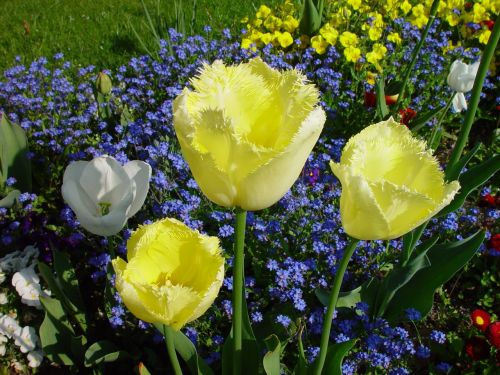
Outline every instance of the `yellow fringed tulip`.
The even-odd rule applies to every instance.
[[[314,85],[306,83],[306,77],[296,70],[280,72],[271,68],[260,59],[256,58],[247,63],[234,66],[226,66],[220,61],[204,66],[198,77],[192,80],[193,91],[186,88],[174,101],[174,126],[182,151],[198,184],[205,195],[212,201],[224,207],[239,207],[245,210],[259,210],[269,207],[282,197],[298,177],[305,162],[320,134],[326,118],[323,110],[318,105],[318,91]]]
[[[362,240],[391,239],[398,237],[415,228],[430,218],[444,207],[448,205],[460,187],[457,180],[446,184],[438,163],[430,151],[426,149],[426,143],[413,137],[410,130],[391,119],[367,127],[349,140],[343,150],[340,163],[330,162],[331,168],[342,184],[342,192],[340,202],[341,219],[345,232],[351,236]]]
[[[165,324],[178,331],[183,325],[200,317],[211,305],[218,294],[224,275],[224,260],[222,256],[218,238],[203,235],[174,219],[163,219],[152,224],[140,226],[132,235],[127,243],[127,253],[128,263],[119,257],[112,261],[116,276],[116,287],[125,305],[136,317],[147,322]]]

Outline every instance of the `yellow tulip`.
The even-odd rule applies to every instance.
[[[165,324],[178,331],[185,324],[198,318],[209,308],[218,294],[224,275],[224,263],[218,238],[203,235],[174,219],[163,219],[152,224],[140,226],[132,235],[127,243],[127,253],[128,263],[119,257],[112,261],[116,276],[116,287],[125,305],[136,317],[147,322]]]
[[[296,70],[280,72],[271,68],[260,59],[256,58],[247,63],[234,66],[226,66],[220,61],[204,66],[198,77],[192,80],[193,91],[186,88],[174,101],[174,127],[180,143],[182,153],[203,193],[212,201],[224,207],[239,207],[245,210],[258,210],[266,208],[278,201],[289,189],[299,175],[307,158],[320,135],[326,117],[324,111],[317,106],[319,94],[315,86],[307,83],[305,76]]]
[[[460,187],[457,180],[446,184],[438,162],[423,142],[413,137],[409,129],[391,119],[367,127],[349,140],[343,150],[340,163],[330,162],[331,168],[342,184],[342,192],[340,202],[341,219],[345,232],[351,236],[362,240],[391,239],[398,237],[415,228],[433,216],[450,202]]]

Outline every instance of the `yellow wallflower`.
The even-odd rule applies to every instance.
[[[248,38],[243,38],[241,42],[241,48],[244,49],[249,49],[256,50],[255,46],[255,42],[252,40]]]
[[[299,175],[322,130],[326,117],[322,108],[318,106],[319,94],[318,89],[307,81],[305,75],[294,69],[281,72],[270,67],[258,57],[246,63],[228,67],[219,60],[210,65],[204,65],[198,76],[190,81],[192,89],[185,88],[173,103],[173,123],[182,152],[198,185],[207,198],[218,205],[226,207],[237,207],[252,211],[267,208],[276,202],[288,191]]]
[[[383,29],[376,27],[371,27],[368,33],[370,40],[375,41],[380,39],[382,35],[383,31]]]
[[[321,35],[326,41],[327,43],[331,45],[335,45],[339,34],[337,30],[334,28],[328,23],[326,23],[319,31]]]
[[[260,27],[263,23],[262,19],[257,18],[257,20],[256,18],[253,22],[253,26],[258,27]]]
[[[460,21],[460,17],[456,14],[452,12],[450,13],[448,13],[447,17],[446,15],[446,20],[450,26],[454,26],[458,25]]]
[[[454,45],[452,40],[448,40],[448,44],[447,46],[443,48],[443,54],[445,54],[449,51],[451,51],[461,46],[461,42],[459,40],[456,45]]]
[[[428,9],[425,9],[423,4],[419,4],[412,8],[412,17],[410,21],[411,23],[419,28],[421,28],[426,25],[428,21],[428,16],[427,18],[426,11]]]
[[[387,39],[387,40],[399,45],[400,44],[402,43],[402,40],[398,32],[392,32],[388,34]]]
[[[476,3],[475,3],[473,7],[473,22],[475,23],[479,23],[482,21],[490,19],[486,11],[486,8],[481,5],[482,4]]]
[[[377,76],[379,76],[375,73],[370,71],[368,71],[366,77],[366,81],[371,85],[375,85]]]
[[[358,36],[352,32],[346,31],[342,33],[339,39],[341,44],[345,47],[356,46],[358,42]]]
[[[367,127],[349,140],[342,152],[340,163],[329,162],[333,172],[339,178],[342,188],[340,203],[341,222],[346,233],[353,237],[364,240],[391,239],[399,237],[419,226],[449,204],[460,187],[457,180],[445,184],[443,172],[440,170],[438,161],[426,147],[426,143],[414,137],[409,129],[390,118],[390,119]]]
[[[265,21],[264,22],[264,26],[270,31],[280,30],[278,29],[282,26],[282,21],[280,18],[270,15],[272,16],[267,17]]]
[[[276,32],[275,40],[277,41],[282,48],[285,48],[291,45],[294,41],[290,33],[289,32],[285,32],[281,33],[280,32]]]
[[[412,5],[407,1],[409,0],[404,0],[402,4],[400,5],[400,9],[406,14],[408,14],[412,9]]]
[[[360,7],[362,3],[362,0],[347,0],[347,2],[354,10],[358,10]]]
[[[203,235],[174,219],[164,219],[151,224],[140,226],[127,241],[127,262],[120,258],[113,259],[112,264],[116,274],[116,288],[126,306],[136,317],[147,322],[165,324],[178,331],[186,324],[198,318],[210,307],[217,296],[224,277],[224,263],[218,238]]]
[[[259,18],[264,18],[268,17],[271,13],[271,9],[265,5],[261,5],[258,10],[256,14],[256,17]]]
[[[290,15],[288,15],[282,25],[284,30],[290,33],[292,33],[296,30],[299,25],[299,21],[297,19]]]
[[[310,41],[312,46],[318,54],[324,54],[329,44],[327,42],[321,35],[317,35],[313,37],[312,37]]]
[[[481,44],[487,44],[491,34],[491,31],[488,29],[482,29],[477,35],[478,39]]]
[[[263,33],[260,38],[261,41],[266,45],[272,42],[273,40],[273,34],[269,33]]]
[[[359,48],[351,46],[350,46],[344,49],[344,57],[345,55],[347,61],[352,62],[356,62],[360,59],[361,55],[361,51]]]

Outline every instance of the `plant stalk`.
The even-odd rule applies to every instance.
[[[314,372],[315,375],[321,375],[326,358],[334,313],[344,275],[348,264],[359,241],[358,239],[351,239],[350,243],[345,250],[338,269],[334,279],[333,288],[331,292],[328,308],[324,319],[320,345],[320,352],[318,357],[318,361],[315,367]]]
[[[242,310],[244,282],[244,245],[245,237],[246,217],[247,211],[237,208],[236,211],[235,246],[234,250],[233,271],[233,344],[233,374],[237,375],[241,374],[242,342]]]
[[[439,119],[437,124],[434,127],[431,134],[431,137],[429,138],[428,145],[429,148],[432,148],[434,143],[440,139],[439,131],[442,123],[453,101],[453,99],[456,93],[454,91],[448,100],[444,109]],[[435,149],[433,149],[433,150],[437,149],[438,145],[437,144]]]
[[[166,343],[168,355],[175,375],[183,375],[178,359],[175,348],[174,341],[174,334],[173,329],[166,325],[163,325],[163,331]]]
[[[488,68],[493,57],[500,37],[500,17],[497,16],[491,35],[483,53],[481,59],[477,74],[475,78],[472,93],[467,112],[456,143],[451,154],[446,170],[446,177],[449,178],[448,174],[459,160],[467,143],[470,131],[472,127],[476,112],[479,103],[481,91],[487,74]]]

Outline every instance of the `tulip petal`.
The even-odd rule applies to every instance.
[[[119,203],[131,189],[135,189],[135,184],[133,184],[122,166],[113,158],[109,156],[101,156],[90,161],[83,170],[79,181],[80,185],[89,197],[95,197],[97,203],[104,202],[109,203],[113,206]]]
[[[246,210],[257,210],[269,207],[277,201],[287,192],[298,177],[309,155],[320,135],[327,117],[324,112],[320,107],[316,107],[303,122],[299,131],[288,147],[280,154],[273,158],[265,165],[258,169],[241,182],[237,191],[237,196],[234,202],[236,206]]]
[[[213,303],[218,294],[223,282],[224,278],[224,262],[222,261],[217,273],[215,280],[211,285],[206,292],[202,297],[201,300],[192,313],[187,323],[195,320],[205,313],[208,309]]]
[[[147,163],[137,160],[128,162],[123,168],[127,174],[131,181],[134,181],[136,186],[136,192],[135,197],[129,210],[127,216],[130,217],[136,214],[140,209],[144,203],[149,189],[149,181],[151,177],[151,166]]]
[[[333,172],[341,182],[342,188],[342,194],[340,200],[340,208],[342,224],[346,233],[353,237],[366,240],[378,239],[383,238],[390,228],[385,216],[377,202],[368,182],[361,176],[353,174],[353,170],[349,167],[336,163],[330,162],[330,166]]]
[[[156,320],[156,316],[149,312],[147,306],[144,305],[140,299],[138,293],[133,284],[129,283],[123,276],[128,264],[122,258],[117,258],[111,261],[116,274],[115,286],[127,308],[138,318],[148,322],[152,322]]]
[[[454,111],[458,113],[462,111],[463,110],[467,110],[467,102],[465,97],[463,93],[459,92],[457,92],[454,96],[452,100],[452,103]]]
[[[68,204],[74,212],[85,210],[91,214],[98,213],[98,208],[97,203],[80,187],[79,182],[82,173],[88,162],[84,161],[76,161],[68,165],[64,173],[63,179],[62,192],[63,198]],[[68,190],[68,184],[71,180],[77,185]],[[74,194],[78,194],[78,199],[75,199]]]

